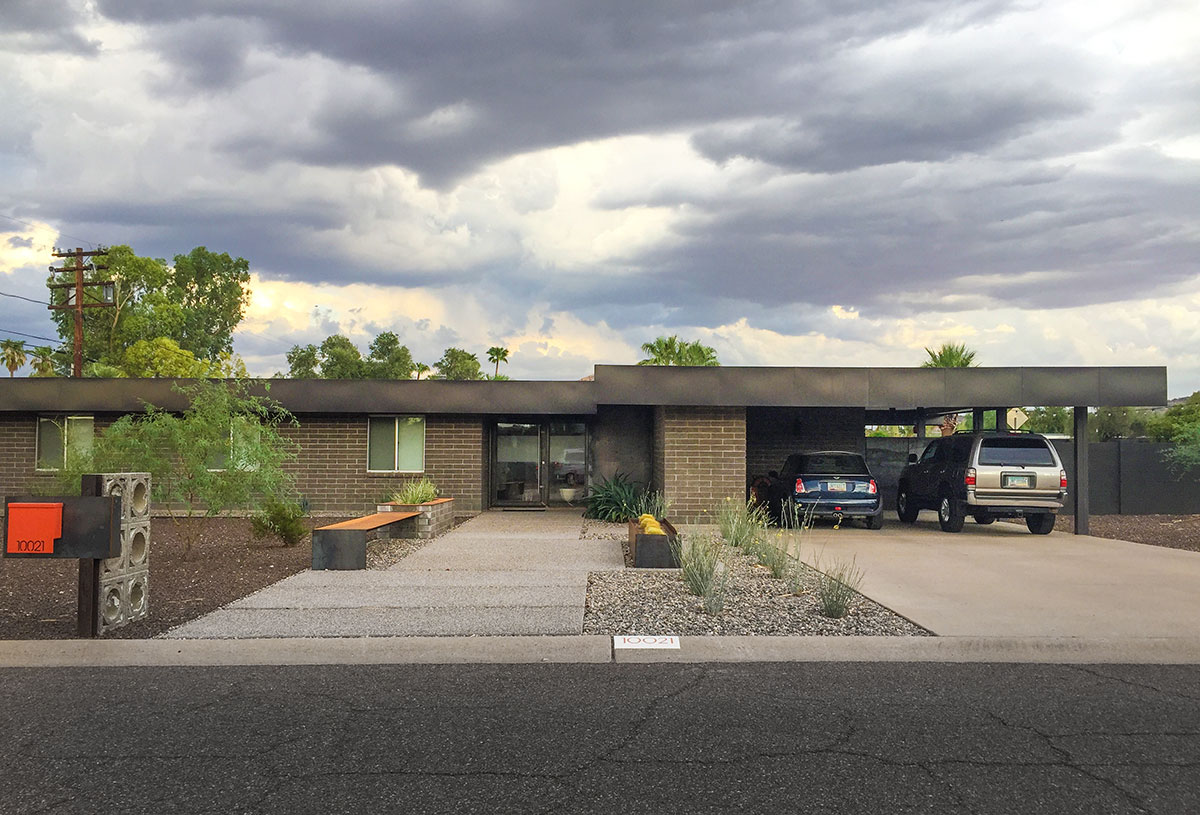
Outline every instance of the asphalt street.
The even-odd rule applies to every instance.
[[[753,664],[541,665],[405,665],[0,669],[0,810],[6,813],[231,813],[527,812],[1088,813],[1200,813],[1200,666],[818,663]]]

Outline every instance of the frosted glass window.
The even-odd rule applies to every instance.
[[[424,472],[425,418],[418,416],[369,417],[368,432],[368,470],[390,472]]]

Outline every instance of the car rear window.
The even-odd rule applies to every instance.
[[[800,465],[797,472],[803,473],[826,474],[867,474],[866,462],[861,456],[854,454],[805,454],[800,457]]]
[[[1055,466],[1055,459],[1047,443],[1041,439],[1025,438],[996,438],[982,440],[979,455],[979,465],[988,465]]]

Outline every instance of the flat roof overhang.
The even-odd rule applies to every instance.
[[[596,365],[594,381],[474,381],[466,382],[391,380],[256,380],[253,386],[296,414],[424,413],[433,414],[538,415],[594,415],[598,405],[778,407],[850,407],[876,411],[914,411],[923,414],[980,408],[1027,406],[1163,406],[1167,400],[1166,367],[1023,367],[944,369],[900,368],[689,367]],[[147,379],[0,378],[0,412],[71,412],[124,413],[141,411],[146,403],[170,410],[182,410],[186,403],[175,387],[191,380]]]
[[[591,382],[509,381],[483,381],[307,380],[272,379],[255,381],[251,392],[269,396],[294,414],[352,414],[391,413],[532,415],[595,414],[596,408]],[[168,410],[183,410],[187,403],[174,386],[186,386],[191,380],[155,379],[109,379],[23,378],[0,383],[0,412],[72,412],[125,413],[142,411],[146,403]]]
[[[601,404],[697,406],[852,407],[880,410],[952,411],[981,407],[1044,406],[1163,406],[1167,400],[1167,372],[1164,366],[1126,367],[1007,367],[934,369],[920,368],[676,367],[596,365],[597,401]]]

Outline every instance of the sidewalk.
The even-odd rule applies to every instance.
[[[582,540],[583,521],[579,510],[552,510],[544,512],[484,512],[385,570],[302,572],[166,633],[167,638],[372,637],[581,634],[588,572],[623,568],[623,556],[618,540]]]

